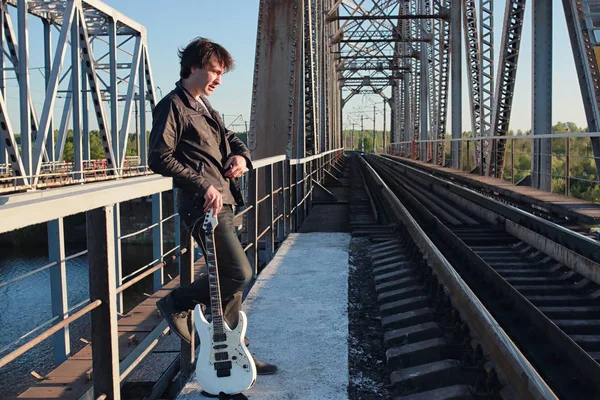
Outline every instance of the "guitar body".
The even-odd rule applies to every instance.
[[[194,323],[200,339],[200,348],[196,366],[196,374],[198,382],[202,389],[210,394],[217,395],[221,393],[232,394],[240,393],[252,387],[256,380],[256,368],[250,352],[244,344],[244,339],[247,327],[247,318],[243,311],[239,311],[239,321],[237,327],[232,331],[223,320],[223,329],[226,335],[225,341],[214,341],[214,332],[213,325],[207,321],[198,304],[194,310]]]
[[[200,339],[200,347],[196,367],[196,374],[198,382],[204,391],[212,395],[229,394],[238,394],[252,387],[256,380],[256,367],[253,359],[244,342],[247,325],[246,313],[239,311],[239,322],[233,331],[224,320],[221,300],[217,261],[215,255],[214,230],[218,223],[217,218],[211,210],[205,214],[203,228],[205,234],[207,271],[209,282],[212,321],[208,322],[199,305],[194,308],[194,323]]]

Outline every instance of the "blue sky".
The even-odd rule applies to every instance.
[[[210,97],[215,109],[224,114],[228,124],[241,115],[233,129],[239,131],[245,130],[243,121],[249,121],[250,115],[257,23],[258,19],[258,0],[222,0],[218,1],[166,0],[106,0],[105,2],[146,27],[154,81],[164,94],[171,90],[178,77],[179,70],[177,49],[185,45],[196,36],[208,37],[226,47],[236,60],[236,69],[224,76],[221,86]],[[554,32],[553,121],[572,121],[581,126],[586,125],[570,44],[560,0],[552,0],[554,15]],[[529,130],[531,122],[531,19],[531,6],[528,2],[515,95],[510,129]],[[30,18],[30,62],[32,86],[34,91],[34,102],[39,116],[43,100],[42,73],[32,68],[43,65],[41,46],[41,25]],[[383,100],[378,96],[359,96],[354,97],[344,111],[364,110],[368,117],[372,116],[373,100],[380,109]],[[495,0],[496,50],[496,65],[501,39],[501,30],[505,1]],[[470,130],[466,69],[463,69],[463,130]],[[15,101],[18,96],[16,82],[9,82],[8,102]],[[9,104],[14,131],[19,132],[19,122],[18,111]],[[16,14],[13,7],[9,7],[16,28]],[[381,128],[382,117],[378,114],[376,127]],[[372,121],[365,120],[365,126],[372,127]],[[344,124],[349,121],[345,115]],[[55,33],[54,42],[59,37]],[[387,123],[389,128],[389,108]],[[150,114],[147,119],[150,124]]]

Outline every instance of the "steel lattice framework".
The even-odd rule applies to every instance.
[[[328,20],[337,22],[339,26],[332,37],[331,45],[339,45],[337,69],[344,105],[357,94],[377,94],[385,99],[385,103],[391,105],[392,141],[417,141],[445,137],[449,73],[449,1],[410,0],[405,2],[391,1],[341,0],[336,2],[328,14]],[[418,158],[420,154],[433,156],[438,164],[445,164],[445,147],[442,141],[437,147],[428,149],[425,144],[413,148],[412,155]],[[397,150],[406,155],[409,148],[405,146]]]
[[[90,127],[96,125],[101,139],[106,165],[105,174],[117,177],[123,173],[127,142],[134,102],[139,99],[140,114],[144,117],[146,100],[153,109],[155,102],[154,90],[145,27],[101,2],[93,0],[10,0],[2,3],[0,38],[2,49],[0,60],[0,133],[2,140],[0,147],[0,161],[10,163],[9,175],[15,178],[21,188],[44,186],[45,173],[52,172],[57,161],[62,161],[68,127],[72,126],[74,157],[70,178],[74,181],[84,180],[84,163],[90,159]],[[29,16],[39,17],[44,29],[44,88],[34,87],[30,75]],[[137,119],[141,133],[139,153],[141,169],[146,165],[145,117]],[[15,79],[18,84],[18,102],[7,102],[7,79]],[[35,110],[33,99],[36,91],[45,93],[41,110]],[[19,105],[20,125],[10,119],[9,114],[15,105]],[[7,7],[16,7],[18,20],[15,28]],[[54,31],[59,32],[55,47],[52,42]],[[59,98],[63,98],[62,111],[58,108]],[[120,116],[119,102],[124,102],[124,108]],[[17,140],[17,128],[21,138],[20,147]]]
[[[247,141],[255,159],[287,153],[291,157],[302,157],[341,147],[341,102],[340,91],[334,78],[337,74],[334,56],[337,52],[337,46],[329,46],[328,39],[338,27],[327,22],[334,4],[333,0],[290,0],[284,1],[260,0],[250,128]]]

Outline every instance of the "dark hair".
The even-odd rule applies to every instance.
[[[234,68],[234,62],[230,54],[225,48],[220,45],[210,41],[209,39],[199,37],[190,42],[184,49],[179,49],[178,53],[180,60],[180,77],[183,79],[188,78],[191,72],[191,67],[194,66],[204,68],[210,64],[212,56],[213,57],[222,64],[226,73]]]

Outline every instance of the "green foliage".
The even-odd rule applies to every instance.
[[[349,150],[362,151],[362,145],[361,130],[343,130],[343,143],[346,149]],[[373,153],[373,130],[366,130],[363,132],[364,136],[364,152]],[[380,154],[383,150],[383,131],[376,131],[375,141],[376,145],[376,152]],[[386,130],[386,147],[390,142],[390,131]]]
[[[567,139],[563,138],[552,139],[552,192],[563,194],[590,201],[600,202],[600,186],[596,181],[596,170],[590,138],[568,138],[568,156],[569,163],[567,172]],[[518,130],[514,132],[509,132],[515,139],[506,141],[505,166],[503,180],[516,183],[531,174],[532,139],[519,139],[518,137],[532,134],[530,130]],[[361,130],[343,130],[344,145],[347,150],[361,150]],[[469,171],[473,169],[476,163],[473,157],[473,142],[462,142],[461,164],[464,170]],[[552,127],[552,133],[568,133],[587,132],[587,128],[582,128],[571,122],[559,122]],[[372,130],[364,130],[364,152],[373,152]],[[383,146],[383,132],[376,131],[376,152],[382,152]],[[451,146],[449,140],[446,144],[446,159],[449,163],[451,159]],[[463,138],[473,137],[471,132],[463,132]],[[390,143],[390,133],[388,129],[386,144]]]
[[[594,202],[600,202],[600,185],[596,183],[596,170],[590,138],[558,138],[552,140],[552,189],[553,193],[565,194],[574,197]],[[532,140],[524,139],[514,139],[514,143],[507,141],[504,180],[517,182],[530,174],[531,168]],[[587,132],[586,128],[578,127],[574,122],[559,122],[552,127],[552,133],[568,133]],[[529,135],[530,131],[523,132],[519,130],[514,136]]]

